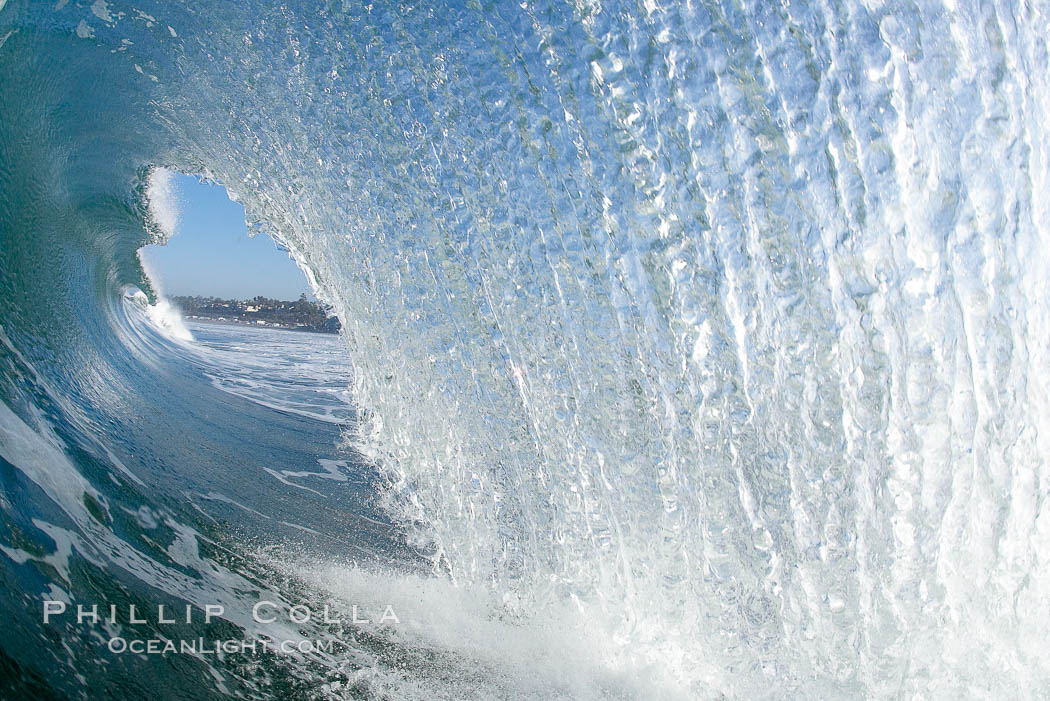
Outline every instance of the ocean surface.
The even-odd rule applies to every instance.
[[[1047,2],[603,0],[492,2],[0,0],[0,697],[200,699],[1050,699],[1050,30]],[[137,249],[170,237],[180,213],[169,182],[177,171],[221,183],[244,205],[251,227],[284,245],[343,325],[336,337],[181,322],[141,266]],[[279,653],[115,651],[113,640],[297,642]]]

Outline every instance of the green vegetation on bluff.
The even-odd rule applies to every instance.
[[[170,298],[186,317],[307,331],[330,333],[337,333],[341,327],[337,318],[329,315],[327,309],[320,303],[308,300],[304,294],[296,301],[284,301],[257,296],[249,300],[229,300],[212,297],[190,296],[178,296]]]

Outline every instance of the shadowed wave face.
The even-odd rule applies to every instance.
[[[1050,687],[1050,466],[1050,138],[1050,7],[1043,3],[693,2],[236,3],[0,0],[0,606],[0,689],[29,695],[162,697],[722,699],[1033,698]],[[356,410],[281,411],[279,379],[259,401],[222,335],[189,341],[161,323],[136,250],[171,233],[177,214],[163,187],[174,170],[223,182],[254,224],[284,243],[341,320],[350,362],[338,373],[301,379],[300,391],[351,389]],[[111,630],[40,618],[42,602],[225,605],[223,621],[190,623],[179,633],[217,637],[304,635],[287,621],[261,625],[249,612],[263,593],[283,603],[395,605],[403,626],[363,625],[335,652],[244,658],[136,657],[106,650]],[[257,371],[272,380],[285,357],[344,357],[274,340]]]

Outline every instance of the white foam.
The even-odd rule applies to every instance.
[[[148,318],[166,335],[180,340],[193,342],[194,337],[184,323],[180,311],[166,299],[162,298],[153,305],[147,307]]]
[[[95,0],[95,1],[90,8],[93,14],[100,19],[108,23],[115,21],[115,19],[109,10],[106,0]]]
[[[703,696],[703,688],[687,689],[661,673],[649,660],[627,658],[617,649],[595,612],[582,610],[571,604],[546,608],[543,616],[524,618],[507,617],[505,604],[489,588],[457,587],[445,579],[385,572],[373,572],[354,566],[299,561],[294,564],[294,573],[319,590],[321,597],[337,611],[355,610],[363,630],[405,650],[404,658],[423,665],[422,674],[403,679],[404,670],[384,669],[380,663],[370,671],[374,683],[396,688],[395,696],[402,698],[405,684],[425,686],[425,698],[513,698],[530,699],[566,698],[583,699],[636,698],[682,699]],[[388,611],[397,616],[397,623],[379,621]],[[426,651],[440,650],[442,654],[431,658]],[[280,567],[289,567],[289,560],[281,558]]]
[[[58,446],[53,443],[58,439],[50,436],[51,441],[38,434],[5,404],[0,401],[0,456],[23,472],[31,480],[38,485],[58,504],[68,513],[78,513],[83,510],[83,495],[88,492],[97,498],[97,493],[71,464]]]
[[[179,200],[174,187],[174,172],[168,168],[156,167],[150,172],[147,183],[147,189],[146,193],[149,211],[153,222],[157,229],[158,239],[155,243],[164,243],[174,235],[178,222],[180,214]]]
[[[216,388],[271,409],[329,423],[344,424],[352,421],[355,414],[347,388],[352,372],[344,346],[337,336],[302,333],[282,330],[192,322],[189,327],[197,333],[197,358]]]
[[[125,291],[125,299],[131,302],[145,312],[145,318],[155,330],[167,337],[178,341],[193,342],[194,338],[192,333],[185,324],[180,311],[163,296],[159,286],[149,271],[148,266],[144,263],[143,268],[154,287],[155,291],[159,296],[156,304],[150,304],[145,293],[135,287],[128,287]],[[140,248],[140,260],[143,260]]]

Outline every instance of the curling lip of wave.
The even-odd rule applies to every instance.
[[[90,6],[16,2],[0,13],[0,134],[5,156],[3,191],[23,194],[36,219],[0,207],[4,249],[4,324],[16,339],[46,338],[62,379],[109,412],[121,404],[99,388],[134,373],[110,359],[128,339],[104,337],[98,328],[123,328],[87,278],[147,286],[134,251],[178,220],[155,164],[224,182],[257,224],[285,243],[342,319],[359,416],[348,439],[386,474],[386,506],[440,573],[464,591],[488,590],[508,621],[533,634],[546,614],[571,606],[612,640],[598,664],[636,674],[652,668],[687,695],[744,698],[1036,697],[1050,682],[1050,564],[1046,506],[1050,364],[1050,208],[1048,49],[1050,7],[1036,1],[1013,13],[994,5],[845,3],[815,7],[738,2],[383,5],[113,2]],[[384,669],[396,695],[455,695],[471,685],[463,664],[444,682]],[[64,329],[43,328],[71,299],[83,299]],[[615,696],[615,690],[572,688],[566,695]],[[6,390],[11,406],[44,401]],[[21,286],[43,289],[36,306]]]

